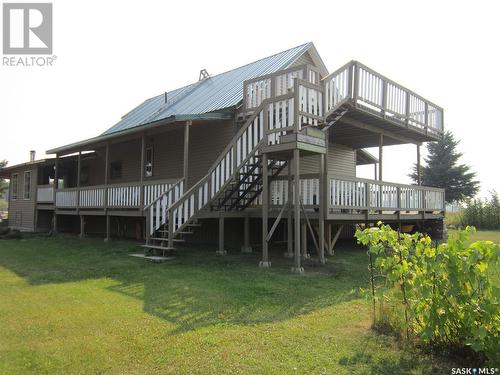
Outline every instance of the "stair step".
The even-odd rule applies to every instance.
[[[168,238],[156,237],[152,237],[149,239],[153,240],[158,241],[168,241]],[[185,240],[181,239],[175,239],[174,237],[173,242],[185,242]]]
[[[156,245],[146,244],[141,245],[139,246],[145,248],[150,249],[167,250],[173,250],[176,248],[171,247]]]
[[[181,231],[183,232],[178,232],[178,234],[194,234],[194,232],[190,231]],[[167,233],[170,231],[166,230],[157,230],[157,232],[162,233]]]
[[[201,224],[193,223],[189,224],[186,225],[189,227],[201,227]]]

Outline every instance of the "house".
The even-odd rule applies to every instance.
[[[225,240],[239,241],[243,251],[251,251],[251,242],[262,244],[262,267],[269,266],[268,243],[278,238],[287,243],[286,255],[294,259],[293,271],[302,272],[301,259],[308,256],[307,246],[313,243],[320,262],[324,262],[339,236],[352,230],[354,224],[369,224],[381,220],[405,227],[442,228],[444,209],[444,190],[435,188],[387,182],[383,180],[383,149],[385,145],[416,144],[416,162],[420,163],[420,144],[440,140],[443,133],[443,109],[355,60],[329,73],[314,45],[307,43],[221,74],[210,76],[205,70],[201,71],[199,81],[148,99],[122,117],[120,121],[97,137],[48,150],[55,157],[5,168],[0,175],[10,179],[9,222],[12,227],[27,230],[77,231],[81,234],[100,233],[106,238],[124,236],[143,237],[147,251],[167,252],[183,241],[218,241],[220,254],[225,254]],[[375,164],[374,180],[356,178],[356,165]],[[367,153],[364,148],[379,147],[378,159]]]

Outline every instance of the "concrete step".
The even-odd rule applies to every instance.
[[[139,246],[141,247],[149,249],[167,250],[175,250],[175,248],[166,246],[155,245],[149,244],[144,244]]]

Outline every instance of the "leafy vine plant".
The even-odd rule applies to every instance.
[[[500,245],[489,241],[481,241],[471,242],[470,238],[475,232],[475,227],[468,227],[452,236],[445,242],[436,245],[429,236],[420,233],[410,234],[402,233],[380,222],[376,226],[357,230],[355,236],[359,243],[368,247],[371,292],[373,303],[374,324],[381,320],[390,325],[393,330],[405,332],[406,339],[416,338],[431,346],[456,350],[471,350],[479,359],[491,361],[499,357],[500,329],[500,309],[498,300],[500,289],[493,283],[499,264]],[[390,311],[382,308],[384,304],[395,307]],[[376,304],[380,307],[380,316],[376,316]]]

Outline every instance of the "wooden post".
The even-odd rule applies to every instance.
[[[331,223],[327,223],[327,254],[332,257],[333,253],[330,248],[330,245],[332,241],[331,235],[332,237],[331,227]]]
[[[284,256],[288,258],[293,258],[293,210],[292,200],[293,200],[292,168],[292,158],[288,162],[288,183],[287,200],[288,204],[287,217],[287,251]]]
[[[244,218],[244,243],[241,249],[242,254],[243,253],[252,253],[252,248],[250,244],[250,219],[248,215],[247,214]]]
[[[383,169],[383,134],[380,134],[379,139],[379,171],[378,178],[381,182],[383,178],[382,167]]]
[[[417,144],[417,183],[419,187],[421,184],[421,173],[420,156],[420,146],[421,145]]]
[[[80,215],[80,238],[86,237],[85,236],[85,220],[83,215]]]
[[[224,238],[225,234],[224,229],[224,217],[222,213],[221,213],[219,217],[219,245],[218,249],[216,253],[218,255],[225,255],[228,253],[227,252],[224,248]]]
[[[55,204],[53,216],[53,233],[56,234],[57,232],[57,197],[58,181],[59,175],[58,177],[59,161],[59,156],[60,155],[56,154],[55,161],[54,182],[54,202]]]
[[[378,167],[377,163],[373,163],[374,167],[374,180],[377,180],[378,179],[377,174],[378,176],[377,171],[377,167]]]
[[[105,241],[109,241],[110,239],[110,232],[111,228],[110,221],[110,216],[108,215],[106,215],[106,234]]]
[[[325,241],[324,231],[325,217],[325,207],[327,203],[325,191],[325,187],[324,183],[325,175],[324,171],[325,163],[325,155],[321,153],[320,158],[320,163],[319,190],[319,226],[319,260],[321,264],[325,264],[325,257],[324,253]]]
[[[108,241],[110,236],[109,234],[110,228],[108,210],[108,197],[109,193],[108,188],[108,175],[109,153],[109,143],[106,143],[105,154],[105,180],[104,201],[104,211],[106,223],[106,234],[104,240],[104,241]]]
[[[77,164],[77,185],[78,189],[80,187],[81,173],[81,149],[78,153]]]
[[[183,166],[183,170],[184,182],[186,190],[187,190],[189,186],[188,181],[188,175],[189,169],[188,171],[189,153],[189,138],[190,128],[192,124],[192,120],[188,120],[186,123],[184,130],[184,149]]]
[[[293,151],[294,167],[294,267],[292,268],[292,272],[297,273],[302,273],[305,271],[301,266],[300,247],[301,243],[300,241],[301,237],[300,230],[300,168],[300,152],[297,148]]]
[[[265,152],[262,156],[262,169],[263,179],[262,202],[262,260],[259,264],[259,267],[271,267],[271,262],[269,261],[268,250],[268,242],[266,238],[268,233],[268,225],[269,203],[269,187],[268,164],[268,157]]]
[[[140,207],[141,211],[144,206],[144,179],[145,159],[145,135],[146,134],[142,133],[141,138],[141,153],[140,158],[141,162],[140,167]]]
[[[308,259],[310,258],[310,254],[308,253],[307,242],[307,224],[305,220],[303,220],[303,222],[301,224],[301,238],[302,244],[301,242],[302,259]]]
[[[168,210],[168,246],[169,250],[174,248],[173,243],[174,223],[174,215],[172,210]],[[151,227],[153,224],[150,218],[149,220],[149,225],[148,236],[151,231]]]

